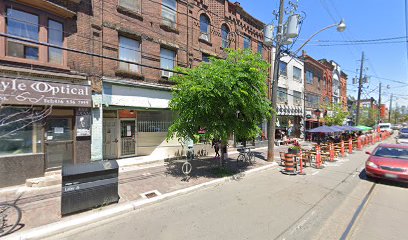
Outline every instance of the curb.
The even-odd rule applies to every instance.
[[[214,180],[189,187],[172,192],[166,193],[150,199],[137,200],[115,206],[110,208],[92,212],[90,214],[75,218],[74,216],[69,219],[65,219],[26,231],[26,232],[17,233],[13,236],[5,237],[4,240],[19,239],[17,240],[41,239],[49,237],[69,231],[77,229],[83,226],[127,213],[137,210],[143,206],[190,193],[198,190],[203,189],[236,179],[238,175],[244,174],[244,176],[274,168],[279,165],[275,162],[271,163],[271,164],[257,168],[252,169],[235,175]]]

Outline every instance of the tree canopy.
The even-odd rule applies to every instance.
[[[340,104],[333,103],[325,106],[324,107],[328,112],[332,112],[332,114],[327,114],[324,118],[324,123],[329,126],[338,125],[342,126],[344,121],[349,115],[348,111],[344,110],[343,106]]]
[[[193,139],[201,129],[207,139],[215,138],[226,142],[233,132],[240,139],[248,139],[256,137],[260,132],[259,125],[266,119],[271,118],[271,105],[267,95],[267,81],[269,64],[262,59],[261,55],[255,54],[248,50],[228,50],[226,59],[210,58],[210,63],[202,63],[194,68],[178,68],[176,70],[185,74],[177,74],[170,79],[175,82],[172,92],[172,99],[169,106],[176,114],[176,119],[170,127],[168,133],[168,139],[175,137],[183,139],[189,138]]]

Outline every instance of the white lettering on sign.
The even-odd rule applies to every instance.
[[[52,105],[74,106],[83,107],[90,107],[91,103],[91,94],[89,86],[67,84],[59,83],[17,79],[8,79],[0,77],[0,99],[3,103],[12,104],[17,104]]]

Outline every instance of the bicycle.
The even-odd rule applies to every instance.
[[[237,158],[237,164],[241,163],[239,162],[246,163],[246,162],[249,163],[251,166],[254,162],[255,164],[255,158],[254,154],[249,147],[245,147],[243,148],[238,149],[239,154]]]
[[[22,213],[20,208],[16,206],[16,203],[19,198],[19,196],[14,203],[11,204],[5,203],[0,204],[0,237],[4,236],[12,232],[17,226],[20,222],[21,221]]]

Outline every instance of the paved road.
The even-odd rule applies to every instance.
[[[142,208],[136,211],[101,222],[95,223],[67,233],[53,237],[52,239],[187,239],[335,239],[407,239],[408,231],[405,219],[408,211],[408,189],[397,185],[378,184],[366,180],[362,170],[366,156],[362,152],[351,155],[349,158],[332,163],[320,170],[308,168],[306,176],[287,176],[280,173],[276,168],[252,175],[245,176],[241,180],[229,182]]]

